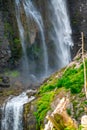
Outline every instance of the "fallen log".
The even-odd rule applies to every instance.
[[[76,122],[74,122],[74,120],[67,114],[66,110],[67,106],[69,103],[69,99],[67,98],[62,98],[56,108],[52,114],[47,116],[46,118],[48,119],[48,122],[45,126],[44,130],[53,130],[54,127],[56,130],[65,130],[63,129],[67,128],[71,130],[77,130],[78,128]]]

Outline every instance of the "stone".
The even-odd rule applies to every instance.
[[[9,77],[5,76],[2,78],[2,82],[5,83],[9,83],[10,81],[9,82]]]
[[[0,79],[1,80],[0,83],[0,87],[5,88],[10,87],[10,81],[9,77],[5,76],[1,76]]]
[[[77,0],[79,1],[73,0],[68,0],[68,4],[70,17],[71,19],[72,33],[73,38],[74,42],[74,46],[72,50],[71,49],[73,58],[76,54],[79,48],[81,48],[80,44],[81,46],[81,32],[84,32],[85,39],[85,43],[87,42],[87,1],[85,0]],[[87,45],[85,44],[85,48],[87,51]]]
[[[87,130],[87,115],[83,115],[85,116],[82,116],[81,120],[82,130]]]

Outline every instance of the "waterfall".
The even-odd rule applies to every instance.
[[[51,0],[51,11],[52,13],[51,20],[53,28],[53,30],[51,32],[51,36],[50,36],[52,39],[54,43],[56,55],[56,63],[59,69],[60,68],[61,68],[67,65],[71,60],[70,47],[73,46],[72,37],[71,39],[72,30],[71,30],[69,18],[67,8],[66,0]]]
[[[30,90],[26,92],[23,92],[21,95],[14,97],[10,99],[7,99],[9,100],[5,103],[4,104],[2,108],[2,115],[1,126],[1,130],[23,130],[23,105],[27,103],[32,101],[35,97],[32,96],[29,98],[28,99],[27,92],[32,92],[35,90]]]
[[[26,48],[26,46],[25,41],[26,41],[25,36],[25,31],[26,31],[23,26],[21,19],[21,5],[22,7],[23,5],[24,12],[26,16],[26,20],[28,28],[29,31],[29,24],[28,24],[31,17],[37,25],[40,32],[42,45],[41,44],[43,58],[42,61],[44,63],[42,63],[44,67],[43,68],[43,72],[44,72],[43,76],[45,73],[45,77],[47,75],[48,67],[48,58],[47,49],[45,41],[44,31],[44,27],[42,18],[40,14],[34,6],[31,0],[15,0],[16,6],[16,16],[19,30],[21,42],[23,50],[25,62],[23,63],[27,65],[23,67],[28,69],[26,70],[29,71],[31,69],[29,65],[30,64],[32,63],[29,63],[29,59],[27,55]],[[28,44],[30,42],[28,41],[27,41]],[[22,5],[21,4],[22,2]],[[34,71],[34,68],[33,69]]]
[[[29,76],[29,75],[33,75],[37,77],[37,73],[39,75],[39,79],[43,74],[43,77],[51,73],[48,71],[55,72],[53,71],[61,68],[67,65],[71,60],[70,47],[73,46],[72,37],[71,39],[72,31],[70,25],[69,17],[67,9],[67,1],[65,0],[52,0],[49,2],[49,6],[52,8],[50,10],[51,14],[49,20],[50,18],[50,22],[49,24],[53,26],[50,26],[50,37],[52,45],[53,49],[52,47],[53,52],[50,51],[48,55],[48,52],[49,48],[47,47],[51,45],[47,45],[45,41],[44,29],[43,20],[40,13],[35,7],[33,1],[29,0],[15,0],[16,10],[16,15],[18,26],[20,37],[21,42],[24,56],[23,62],[24,64],[24,73]],[[37,32],[39,32],[40,33],[39,38],[40,45],[38,46],[41,53],[37,54],[39,55],[38,63],[37,61],[34,57],[31,61],[31,55],[30,58],[27,54],[27,45],[25,44],[30,44],[29,38],[32,36],[30,36],[30,22],[33,22],[33,20],[35,25],[36,23]],[[28,27],[26,28],[24,27],[24,23],[23,22],[25,19],[25,24]],[[23,14],[25,18],[24,20],[22,18],[23,16],[21,16],[22,12]],[[26,32],[28,32],[27,34],[28,40],[26,37]],[[48,29],[47,31],[49,31]],[[34,44],[36,44],[35,42]],[[35,30],[34,31],[35,33]]]
[[[20,10],[20,0],[16,0],[16,17],[18,25],[19,32],[20,36],[20,39],[23,51],[23,61],[24,59],[23,64],[23,69],[24,71],[28,76],[29,72],[29,68],[28,59],[26,51],[25,39],[24,32],[24,28],[21,21]]]
[[[23,66],[24,72],[28,78],[30,74],[33,80],[30,79],[31,81],[32,82],[36,80],[37,82],[36,76],[34,71],[40,69],[38,68],[42,65],[43,66],[40,71],[41,74],[46,77],[50,72],[47,71],[51,70],[52,73],[54,70],[52,67],[55,63],[56,65],[55,69],[57,69],[61,68],[65,66],[70,62],[71,58],[70,51],[70,47],[73,46],[72,38],[71,37],[72,31],[70,25],[68,13],[67,8],[67,4],[66,0],[50,0],[51,13],[50,18],[50,24],[52,25],[51,27],[50,38],[48,38],[52,40],[53,47],[55,54],[52,54],[52,52],[50,50],[49,54],[48,53],[49,47],[48,49],[45,41],[44,28],[44,26],[43,21],[40,13],[35,7],[33,3],[33,0],[15,0],[15,6],[16,16],[19,32],[21,44],[23,52]],[[28,99],[27,92],[23,92],[21,95],[11,98],[9,98],[7,102],[3,104],[2,111],[1,130],[23,130],[23,105],[27,103],[32,101],[35,98],[32,96],[29,98]],[[38,62],[39,64],[40,65],[36,64],[37,63],[34,58],[33,61],[34,65],[31,65],[31,61],[29,56],[28,58],[27,49],[27,44],[30,44],[30,39],[27,39],[31,36],[30,35],[28,32],[26,37],[26,32],[23,21],[22,22],[22,17],[21,15],[22,11],[23,11],[27,26],[27,32],[30,31],[29,22],[31,18],[35,23],[37,26],[37,30],[38,30],[40,34],[41,44],[40,48],[42,52],[40,54],[42,55],[39,57],[43,58]],[[52,62],[51,59],[51,57],[52,56],[54,60]],[[51,62],[52,66],[48,63],[51,61]],[[43,62],[41,64],[39,62]],[[50,53],[51,55],[49,57]],[[26,80],[25,77],[24,80]],[[34,44],[36,43],[31,43]]]

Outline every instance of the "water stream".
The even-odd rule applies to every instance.
[[[24,56],[24,68],[26,68],[26,72],[24,73],[28,72],[30,74],[29,72],[31,68],[30,68],[29,64],[31,64],[29,61],[29,59],[27,55],[26,49],[26,45],[25,40],[26,42],[25,36],[25,31],[26,31],[23,26],[23,24],[21,20],[21,9],[22,7],[20,6],[24,6],[23,7],[25,13],[27,24],[28,29],[27,27],[28,30],[29,28],[29,23],[28,25],[30,18],[34,20],[34,21],[37,25],[40,32],[42,45],[41,46],[43,58],[42,60],[43,64],[42,62],[43,66],[44,66],[42,71],[45,73],[43,75],[47,76],[48,68],[48,58],[47,49],[45,41],[44,28],[42,17],[41,18],[40,12],[36,11],[38,10],[36,9],[31,1],[32,0],[22,0],[24,1],[20,0],[15,0],[16,6],[16,16],[19,30],[21,42],[23,50]],[[29,41],[27,41],[28,45],[29,43]]]
[[[28,92],[33,92],[33,90],[28,90],[30,91],[24,92],[20,95],[12,98],[9,98],[7,102],[6,100],[6,104],[5,102],[2,108],[2,117],[1,126],[1,130],[23,130],[23,105],[27,103],[32,101],[32,100],[36,98],[32,96],[29,98],[28,99],[27,92],[30,93]]]
[[[68,13],[67,8],[66,0],[50,0],[50,5],[52,14],[50,19],[51,19],[50,21],[52,25],[52,31],[50,32],[50,36],[53,42],[53,46],[55,47],[55,52],[56,56],[53,54],[54,61],[56,62],[57,69],[65,66],[70,62],[71,58],[70,52],[70,48],[73,44],[71,36],[72,32],[70,25]],[[30,63],[31,65],[26,49],[27,51],[26,43],[25,31],[26,31],[23,25],[21,18],[21,9],[23,8],[26,19],[27,25],[28,31],[29,29],[29,25],[28,23],[31,17],[37,25],[40,33],[41,39],[41,46],[43,58],[42,61],[43,67],[44,65],[43,70],[44,74],[43,75],[47,76],[49,69],[49,65],[48,61],[51,59],[48,60],[48,54],[47,50],[48,50],[45,40],[44,29],[43,21],[40,12],[39,13],[33,4],[33,1],[29,0],[15,0],[16,17],[17,19],[18,27],[20,36],[21,46],[22,44],[23,54],[24,72],[27,76],[27,77],[31,74],[33,78],[35,78],[34,75],[32,75],[32,71],[30,74]],[[23,105],[33,100],[34,98],[35,97],[31,97],[28,99],[26,92],[25,92],[20,95],[12,98],[11,98],[5,103],[4,104],[2,108],[2,115],[1,126],[1,130],[23,130]],[[28,44],[30,42],[28,41],[27,41]],[[36,61],[33,62],[36,64]]]
[[[54,40],[54,45],[56,49],[55,52],[56,50],[56,61],[57,61],[56,63],[59,69],[60,68],[61,68],[67,65],[71,60],[71,58],[70,47],[73,46],[72,37],[71,39],[72,31],[70,25],[69,17],[67,7],[67,1],[65,0],[51,0],[51,9],[53,13],[52,18],[51,16],[51,21],[53,26],[53,30],[51,31],[51,35],[53,42]]]

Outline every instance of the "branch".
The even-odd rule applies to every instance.
[[[84,49],[84,36],[83,32],[81,33],[82,39],[82,56],[84,69],[84,86],[86,98],[87,98],[87,92],[86,79],[86,66],[85,62]]]

